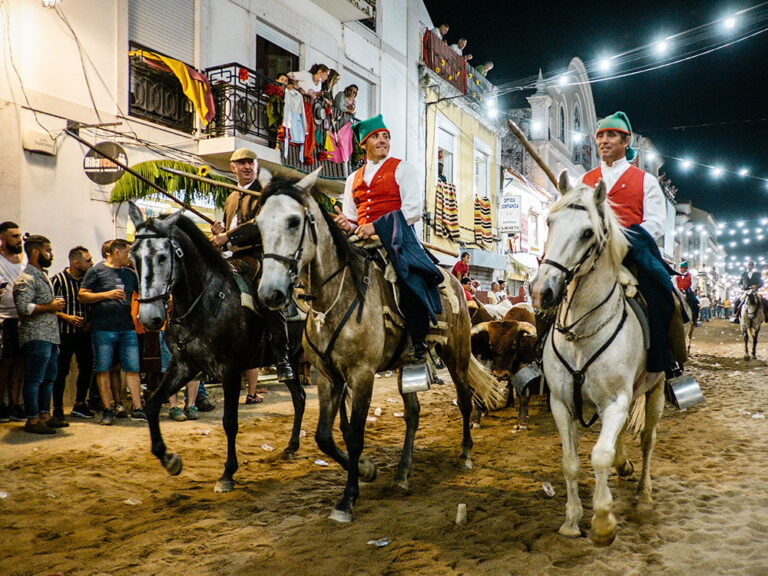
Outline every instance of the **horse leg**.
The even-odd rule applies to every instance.
[[[565,404],[557,397],[552,395],[550,401],[552,414],[555,420],[561,438],[563,454],[562,461],[567,493],[566,512],[566,519],[559,529],[560,534],[570,537],[576,537],[581,535],[579,524],[583,511],[578,492],[579,461],[578,450],[578,434],[575,421]]]
[[[401,457],[394,480],[395,484],[405,492],[408,490],[408,480],[411,474],[413,449],[415,435],[418,428],[420,415],[420,404],[416,393],[402,394],[405,409],[406,431],[405,440]]]
[[[230,371],[223,379],[224,402],[222,423],[227,439],[227,457],[223,474],[217,481],[214,491],[218,493],[231,492],[234,488],[233,476],[238,468],[236,449],[236,438],[238,430],[238,408],[240,389],[241,375],[239,371]]]
[[[298,450],[300,445],[300,434],[306,400],[306,394],[298,376],[299,372],[299,363],[297,358],[292,361],[292,366],[294,373],[297,377],[293,380],[285,383],[290,392],[294,410],[294,415],[293,426],[290,441],[283,453],[283,458],[291,460],[295,458],[295,454]]]
[[[660,379],[646,394],[645,424],[641,436],[642,456],[643,460],[641,478],[638,487],[638,505],[648,507],[652,504],[652,486],[650,466],[651,457],[656,437],[656,427],[662,415],[664,404],[664,380]]]
[[[633,474],[634,470],[634,466],[630,460],[626,456],[625,444],[624,444],[626,428],[627,428],[628,421],[626,421],[616,440],[615,453],[613,465],[616,469],[619,476],[623,477],[627,477]]]
[[[745,354],[744,358],[745,360],[749,360],[750,359],[749,352],[749,332],[746,326],[742,329],[745,348]]]
[[[332,520],[344,523],[351,522],[353,518],[352,514],[354,506],[359,495],[359,487],[360,473],[359,464],[363,463],[360,458],[364,447],[364,436],[366,420],[370,404],[373,383],[371,374],[371,381],[362,383],[357,386],[352,397],[352,406],[348,425],[343,434],[348,453],[347,481],[342,498],[336,505],[330,516]],[[364,474],[370,474],[371,462],[369,458],[365,462]],[[375,465],[372,471],[375,478]]]
[[[182,460],[179,455],[167,452],[161,433],[159,425],[159,414],[163,402],[182,387],[193,375],[189,369],[172,358],[160,385],[149,398],[146,405],[146,411],[151,440],[152,452],[161,462],[170,475],[178,475],[182,469]]]
[[[752,350],[752,358],[756,360],[756,347],[758,339],[760,328],[758,328],[754,333],[753,339]]]
[[[593,499],[592,538],[596,545],[609,545],[615,537],[616,527],[617,522],[611,510],[613,502],[612,496],[608,487],[608,475],[615,458],[617,437],[619,432],[624,429],[628,416],[628,402],[625,396],[620,396],[605,408],[602,414],[602,427],[597,441],[592,451],[592,463],[595,476],[595,487]]]
[[[327,455],[337,462],[347,471],[349,459],[347,454],[339,449],[334,440],[332,430],[341,399],[341,393],[344,386],[343,382],[334,382],[319,371],[317,384],[319,405],[319,415],[315,438],[318,447]]]
[[[455,360],[454,350],[444,347],[441,351],[440,355],[447,367],[454,382],[457,395],[457,402],[462,415],[463,423],[462,449],[460,457],[460,464],[464,469],[469,470],[473,467],[471,456],[473,444],[471,433],[471,429],[472,425],[471,420],[473,408],[472,391],[469,385],[469,380],[467,368],[459,369]],[[467,359],[465,366],[469,364],[469,353],[467,353]]]

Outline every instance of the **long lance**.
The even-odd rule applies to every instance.
[[[557,190],[558,185],[556,177],[549,167],[545,164],[543,160],[533,147],[526,137],[519,128],[512,120],[508,120],[507,123],[510,129],[533,159],[540,166]]]
[[[261,193],[244,188],[237,185],[208,178],[195,174],[171,168],[160,166],[160,170],[175,175],[180,176],[201,182],[207,183],[214,186],[218,186],[227,189],[240,192],[252,196],[259,198],[261,197]]]
[[[123,163],[98,149],[75,133],[68,129],[64,129],[65,133],[98,154],[117,165],[143,182],[159,193],[171,200],[210,224],[214,224],[214,220],[177,198],[164,189],[147,179]]]

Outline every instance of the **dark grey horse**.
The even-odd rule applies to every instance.
[[[151,218],[145,221],[139,209],[132,202],[129,206],[130,216],[136,228],[136,238],[131,251],[139,279],[139,320],[147,330],[159,330],[166,322],[170,298],[173,297],[172,310],[164,333],[173,356],[160,386],[148,400],[147,409],[153,454],[158,457],[171,475],[178,475],[182,468],[181,456],[167,451],[161,435],[158,418],[162,402],[199,374],[204,373],[223,382],[224,400],[223,425],[228,442],[227,458],[223,475],[218,479],[215,491],[228,492],[234,488],[233,475],[238,468],[235,446],[238,423],[238,405],[242,372],[251,367],[273,365],[271,349],[267,342],[263,318],[241,306],[241,295],[229,264],[194,223],[179,212],[161,219]],[[299,434],[305,406],[305,394],[298,380],[288,382],[294,408],[294,422],[290,441],[284,453],[286,457],[292,457],[299,447]],[[298,374],[298,362],[302,352],[300,344],[304,322],[289,322],[290,358],[294,373]]]

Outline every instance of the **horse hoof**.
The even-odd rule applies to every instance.
[[[164,466],[170,475],[175,476],[179,474],[182,470],[183,465],[181,457],[177,454],[170,454],[165,458]]]
[[[234,480],[223,480],[219,479],[216,484],[214,490],[215,493],[226,493],[230,492],[234,490]]]
[[[473,468],[473,464],[471,460],[472,459],[467,458],[461,462],[461,467],[465,470],[472,470]]]
[[[577,525],[573,525],[566,521],[559,529],[558,531],[560,534],[569,538],[576,538],[581,536],[581,531]]]
[[[371,459],[366,456],[361,456],[358,462],[358,467],[359,479],[364,482],[371,482],[375,480],[377,474],[377,470],[376,466]]]
[[[616,530],[617,523],[613,513],[604,514],[599,517],[597,515],[592,517],[592,539],[595,545],[600,546],[608,546],[613,542],[616,536],[617,528]]]
[[[282,459],[286,461],[291,461],[295,460],[296,456],[296,452],[292,450],[285,450],[282,454]]]
[[[407,493],[409,489],[409,485],[408,478],[395,477],[393,481],[393,486],[403,493]]]
[[[749,355],[745,355],[743,359],[746,361],[749,361],[750,360],[750,356]]]
[[[593,543],[597,546],[605,547],[610,545],[615,539],[617,531],[615,527],[606,534],[599,534],[593,532],[592,537]]]
[[[340,523],[351,523],[353,519],[351,511],[346,511],[334,509],[329,517],[330,519]]]
[[[623,465],[616,467],[618,475],[622,477],[626,477],[631,476],[634,472],[634,465],[630,460],[626,460]]]

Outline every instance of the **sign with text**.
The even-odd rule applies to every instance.
[[[111,184],[119,180],[125,170],[108,158],[113,158],[127,166],[127,155],[124,149],[118,144],[111,142],[102,142],[94,146],[103,154],[90,150],[86,155],[83,162],[83,167],[87,177],[97,184],[102,185]]]
[[[500,201],[498,215],[499,233],[513,233],[520,232],[522,227],[522,222],[521,195],[503,195]]]

